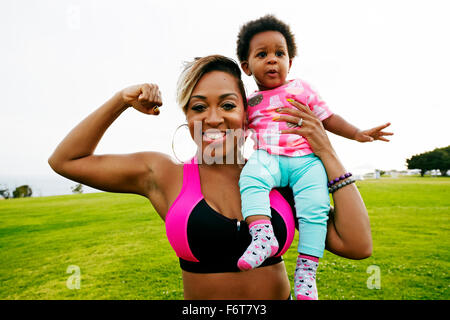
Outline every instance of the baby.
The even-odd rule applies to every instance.
[[[333,192],[353,182],[349,172],[329,182],[323,165],[319,158],[314,155],[306,139],[297,134],[280,134],[280,131],[302,125],[302,120],[295,124],[280,120],[279,108],[295,108],[288,101],[296,100],[307,106],[320,119],[327,130],[341,136],[361,142],[377,140],[390,141],[383,137],[392,133],[382,132],[390,123],[371,129],[362,131],[331,112],[327,105],[308,83],[300,79],[286,80],[289,71],[296,53],[295,39],[288,25],[269,14],[257,20],[248,22],[240,30],[237,43],[237,54],[243,71],[249,76],[253,76],[259,90],[248,97],[248,125],[254,132],[252,136],[255,142],[255,150],[242,170],[239,182],[242,202],[242,214],[249,226],[252,242],[239,260],[237,265],[242,271],[259,267],[268,257],[276,255],[279,248],[271,223],[271,212],[268,193],[275,187],[291,186],[294,194],[296,214],[299,224],[299,239],[297,265],[294,278],[296,299],[318,299],[315,277],[319,258],[323,257],[330,204],[329,192]]]

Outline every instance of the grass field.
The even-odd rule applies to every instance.
[[[91,194],[19,199],[0,201],[0,299],[183,299],[181,273],[177,259],[167,240],[163,223],[146,198],[133,195],[99,193]],[[318,270],[319,299],[449,299],[450,239],[449,235],[450,197],[450,178],[431,178],[409,177],[407,178],[357,181],[357,185],[365,201],[369,212],[374,243],[373,255],[368,259],[357,261],[340,258],[326,251]],[[291,283],[296,259],[297,234],[294,244],[284,257]],[[73,283],[67,280],[77,274],[67,273],[69,265],[79,269],[80,289],[69,289]],[[369,289],[376,274],[379,270],[380,287]]]

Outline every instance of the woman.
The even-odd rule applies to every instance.
[[[238,182],[242,166],[239,160],[239,134],[246,126],[246,100],[239,67],[233,60],[220,56],[210,56],[199,59],[187,66],[178,83],[178,100],[185,114],[189,130],[199,149],[196,157],[188,164],[179,164],[166,155],[155,152],[145,152],[123,155],[94,155],[95,148],[105,131],[130,106],[146,114],[157,115],[162,104],[161,95],[156,85],[143,84],[129,87],[120,91],[75,127],[58,146],[49,160],[50,166],[58,173],[70,179],[105,191],[133,193],[147,197],[166,224],[168,238],[180,259],[185,299],[287,299],[290,295],[290,286],[284,263],[279,255],[261,267],[245,272],[232,269],[240,255],[224,241],[235,241],[244,251],[250,239],[239,239],[241,229],[247,228],[242,220],[240,196]],[[335,209],[329,220],[326,248],[337,255],[353,259],[361,259],[370,256],[372,248],[369,220],[364,204],[354,184],[342,188],[333,194]],[[341,176],[345,171],[331,145],[319,120],[303,105],[293,102],[299,111],[284,110],[294,124],[303,118],[303,125],[296,132],[307,138],[316,154],[322,161],[330,178]],[[291,228],[285,217],[280,220],[280,229],[290,233]],[[217,244],[223,252],[211,252]],[[291,238],[285,241],[285,250],[290,244]],[[234,238],[221,241],[218,232],[225,238]],[[286,209],[279,209],[280,217]]]

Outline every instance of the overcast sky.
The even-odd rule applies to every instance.
[[[289,78],[299,77],[313,84],[332,110],[360,128],[369,128],[389,121],[395,134],[390,143],[377,142],[362,144],[329,134],[337,152],[347,168],[356,172],[375,169],[405,169],[405,159],[412,155],[450,144],[449,123],[450,28],[449,1],[402,1],[398,0],[358,1],[299,1],[242,1],[194,1],[151,0],[143,1],[80,0],[26,1],[1,0],[0,5],[0,73],[1,107],[0,118],[1,138],[0,174],[53,174],[46,161],[57,145],[74,126],[120,89],[133,84],[146,82],[158,84],[162,92],[164,105],[158,117],[147,116],[132,109],[126,111],[109,129],[97,149],[96,153],[122,153],[155,150],[171,154],[171,141],[175,128],[184,122],[183,114],[175,102],[175,86],[183,61],[209,54],[222,54],[236,59],[235,50],[236,36],[241,25],[270,12],[289,24],[296,37],[299,53],[293,64]],[[244,77],[248,93],[257,89],[252,78]],[[178,138],[176,146],[182,151],[184,143]]]

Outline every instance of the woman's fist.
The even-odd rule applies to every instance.
[[[162,104],[161,92],[156,84],[141,84],[128,87],[122,90],[120,95],[122,99],[125,104],[131,106],[137,110],[146,114],[158,115],[160,113],[159,108]]]

